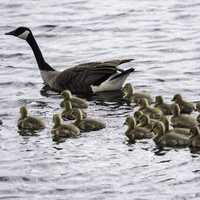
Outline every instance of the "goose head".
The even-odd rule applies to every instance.
[[[128,116],[125,121],[124,124],[125,125],[127,125],[130,129],[134,129],[136,126],[136,122],[135,118],[134,118],[130,116]]]
[[[71,111],[72,109],[72,105],[70,101],[64,100],[64,109],[67,111]]]
[[[23,105],[20,109],[21,118],[23,119],[27,117],[28,115],[28,111],[26,107],[24,106]]]
[[[61,93],[61,94],[65,100],[70,100],[72,97],[72,95],[70,91],[68,90],[66,90]]]
[[[155,99],[155,104],[157,105],[165,103],[164,102],[163,97],[161,96],[156,96]]]
[[[174,104],[172,107],[172,112],[174,116],[179,116],[180,114],[180,108],[178,104]]]
[[[165,134],[165,127],[163,123],[159,121],[155,123],[154,123],[152,127],[152,131],[154,132],[156,136],[161,136]]]
[[[56,127],[60,126],[62,121],[60,115],[59,114],[55,114],[54,113],[53,118],[54,127]]]
[[[176,96],[175,94],[172,100],[173,101],[177,103],[181,103],[183,100],[181,95],[180,94],[176,94]]]
[[[31,34],[31,30],[29,28],[25,27],[18,27],[18,28],[12,31],[5,33],[5,35],[12,35],[21,39],[26,40],[27,40],[29,35]]]

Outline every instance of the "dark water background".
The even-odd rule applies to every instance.
[[[62,143],[58,144],[53,141],[50,131],[52,126],[52,114],[59,111],[60,95],[55,95],[47,97],[40,94],[42,83],[36,63],[30,48],[25,42],[17,38],[5,36],[4,33],[22,25],[30,27],[35,35],[45,57],[50,64],[58,70],[64,69],[78,63],[119,58],[135,58],[133,62],[123,67],[134,66],[138,72],[131,75],[128,80],[140,90],[147,90],[153,95],[162,94],[168,102],[175,93],[180,93],[186,98],[192,101],[200,100],[200,86],[199,82],[200,70],[200,0],[185,1],[181,0],[142,0],[138,1],[126,0],[111,0],[107,1],[91,0],[48,0],[44,1],[34,0],[10,0],[0,2],[0,92],[1,118],[4,124],[0,128],[0,199],[49,199],[85,199],[89,200],[130,199],[146,200],[151,199],[174,199],[178,200],[193,199],[200,199],[200,162],[199,154],[193,153],[188,149],[169,149],[160,153],[152,141],[139,142],[133,145],[128,145],[124,133],[126,128],[122,126],[125,117],[132,112],[132,108],[114,101],[91,99],[88,114],[105,120],[107,125],[106,129],[94,133],[84,134],[79,139],[69,139]],[[19,107],[25,104],[34,115],[42,116],[45,120],[48,128],[33,137],[19,135],[16,126]]]

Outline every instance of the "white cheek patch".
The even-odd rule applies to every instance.
[[[16,37],[18,37],[22,39],[26,40],[30,32],[30,31],[27,30],[25,31],[21,34]]]

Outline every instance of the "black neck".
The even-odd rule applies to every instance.
[[[46,63],[44,59],[40,49],[32,33],[30,33],[27,39],[28,44],[29,44],[32,49],[36,59],[39,69],[45,71],[56,71],[47,63]]]

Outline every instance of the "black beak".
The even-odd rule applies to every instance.
[[[15,35],[15,32],[14,31],[10,31],[10,32],[5,33],[5,35]]]

